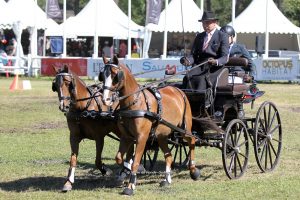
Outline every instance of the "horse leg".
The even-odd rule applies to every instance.
[[[187,142],[188,142],[190,151],[189,158],[189,163],[190,175],[193,180],[197,180],[199,178],[200,174],[200,170],[197,168],[196,167],[195,162],[194,158],[195,160],[195,141],[196,141],[195,137],[184,137]]]
[[[167,137],[163,135],[159,135],[157,139],[158,139],[158,142],[161,149],[164,153],[165,160],[166,164],[165,178],[160,184],[161,187],[170,185],[171,183],[171,166],[173,161],[172,158],[171,152],[169,148],[168,147],[168,142]]]
[[[101,171],[102,175],[108,175],[108,176],[112,174],[113,172],[112,170],[107,167],[103,162],[102,164],[102,154],[104,143],[104,137],[98,137],[96,140],[96,157],[95,164],[97,168]]]
[[[74,134],[70,133],[70,141],[71,151],[70,166],[68,172],[67,179],[63,187],[62,191],[65,192],[72,190],[72,186],[74,182],[75,178],[75,169],[77,162],[77,158],[79,150],[79,144],[81,140],[81,139],[75,136]]]
[[[132,142],[128,140],[124,139],[121,138],[120,140],[119,149],[115,158],[117,164],[122,165],[123,163],[123,167],[118,174],[116,181],[117,181],[117,185],[122,185],[124,182],[127,176],[130,174],[131,170],[131,165],[133,162],[132,157],[133,159],[134,147],[134,146]],[[126,161],[123,160],[124,156],[126,152]]]
[[[130,178],[128,186],[124,189],[122,194],[127,195],[133,195],[133,192],[135,188],[137,179],[137,173],[141,159],[142,156],[146,145],[147,139],[148,134],[139,134],[139,136],[137,137],[135,154],[133,163],[132,165]]]

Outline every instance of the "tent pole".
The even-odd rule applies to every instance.
[[[166,58],[167,52],[167,26],[166,28],[167,22],[167,16],[168,0],[165,0],[165,15],[164,30],[164,38],[163,49],[163,53],[162,58]]]
[[[131,40],[130,29],[131,13],[131,0],[128,0],[128,51],[127,58],[131,58]]]
[[[236,0],[232,0],[232,25],[234,28],[235,14]]]
[[[63,55],[61,56],[66,57],[67,55],[67,51],[66,53],[67,49],[66,51],[67,47],[66,49],[67,42],[66,35],[66,24],[65,26],[66,22],[65,24],[66,20],[66,0],[64,0],[63,5]]]
[[[96,3],[94,10],[95,8],[95,21],[94,28],[95,28],[94,32],[95,30],[94,35],[94,43],[93,58],[97,58],[98,56],[98,31],[97,33],[98,27],[98,10],[97,12],[98,6],[98,2],[99,1],[95,0],[95,5]],[[101,8],[101,5],[100,6]]]
[[[270,0],[266,0],[266,24],[265,39],[265,52],[264,57],[267,58],[269,57],[269,53],[268,55],[269,49],[269,37],[268,22],[268,1]]]

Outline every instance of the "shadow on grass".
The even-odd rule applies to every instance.
[[[116,184],[115,180],[115,176],[120,167],[116,165],[106,165],[115,172],[110,176],[103,176],[98,169],[95,169],[95,166],[89,163],[80,162],[78,164],[75,176],[75,182],[73,185],[73,190],[90,190],[98,188],[115,188],[120,186]],[[66,180],[66,177],[44,176],[40,176],[38,177],[29,177],[6,182],[0,182],[0,189],[4,191],[13,192],[36,191],[56,191],[60,192]],[[164,177],[165,171],[165,161],[156,161],[154,171],[146,171],[138,173],[138,177],[143,183],[141,184],[156,184],[160,182]],[[172,177],[179,179],[187,179],[189,176],[189,170],[185,167],[175,167],[172,171]],[[212,173],[205,176],[201,174],[200,179],[204,181],[207,179],[212,177],[214,173]],[[206,165],[202,165],[197,167],[201,169],[205,168],[215,168],[215,166]],[[188,173],[180,173],[185,171]],[[88,172],[81,172],[86,171]]]

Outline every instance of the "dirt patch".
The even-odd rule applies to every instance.
[[[33,125],[33,127],[31,128],[36,129],[52,129],[67,128],[67,123],[64,121],[59,121],[57,122],[44,122],[37,124]]]
[[[23,132],[32,133],[41,133],[41,130],[58,129],[63,128],[67,128],[67,123],[64,121],[60,121],[56,122],[43,122],[35,124],[30,127],[16,128],[12,128],[8,127],[6,128],[0,127],[0,133],[25,133]]]
[[[291,108],[290,108],[292,112],[300,113],[300,107],[293,107]]]

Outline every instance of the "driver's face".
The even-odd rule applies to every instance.
[[[208,20],[206,21],[202,21],[202,23],[203,29],[207,32],[211,32],[214,28],[215,30],[216,24],[217,26],[217,21],[215,20]]]

